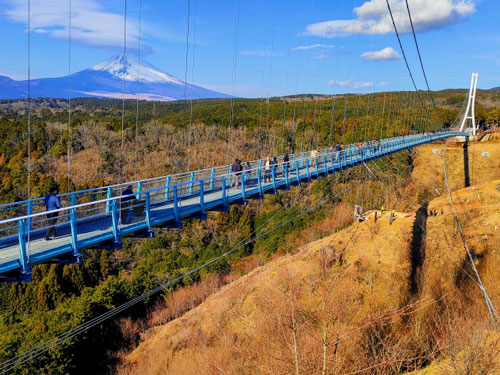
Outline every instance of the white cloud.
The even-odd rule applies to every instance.
[[[336,79],[332,79],[326,84],[329,86],[348,87],[354,90],[356,89],[365,88],[375,87],[380,88],[389,84],[390,82],[386,81],[382,81],[379,83],[375,85],[375,83],[370,81],[355,81],[351,79],[346,80],[342,81]]]
[[[326,59],[331,57],[331,55],[326,53],[322,53],[318,55],[313,57],[313,58],[318,59]]]
[[[355,18],[346,20],[332,20],[308,25],[302,35],[309,35],[330,38],[347,35],[360,34],[370,35],[375,34],[393,33],[393,25],[387,7],[386,0],[369,0],[358,7],[354,8]],[[477,11],[475,6],[479,0],[414,0],[410,2],[413,23],[416,31],[424,31],[438,28],[458,22]],[[407,11],[405,0],[390,0],[391,8],[398,30],[403,33],[412,32]]]
[[[353,89],[362,88],[374,87],[374,83],[372,82],[355,82],[353,85]]]
[[[283,53],[279,52],[275,52],[256,50],[247,50],[245,51],[241,51],[240,54],[246,56],[283,56]]]
[[[333,86],[346,87],[350,85],[351,84],[351,80],[340,81],[335,79],[331,80],[330,80],[327,85],[329,86]]]
[[[308,50],[320,48],[325,49],[335,48],[334,47],[333,45],[323,44],[313,44],[309,45],[305,45],[294,47],[293,50]]]
[[[72,0],[72,27],[72,40],[79,43],[104,48],[114,48],[123,46],[123,37],[124,19],[123,14],[114,13],[104,10],[103,6],[95,0]],[[52,0],[48,1],[36,1],[31,3],[31,29],[38,33],[43,33],[53,38],[64,40],[68,38],[68,0]],[[16,0],[5,0],[3,15],[10,21],[25,24],[27,20],[27,2]],[[139,33],[134,21],[129,17],[127,21],[127,45],[132,48],[136,48]],[[151,52],[152,48],[147,43],[141,43],[144,52]]]
[[[400,59],[400,55],[392,48],[391,47],[387,47],[383,49],[378,51],[369,51],[362,54],[361,57],[368,60],[395,60]]]

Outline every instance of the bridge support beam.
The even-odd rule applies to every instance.
[[[79,251],[79,246],[77,232],[77,216],[76,211],[73,207],[70,211],[70,221],[71,239],[72,249],[73,247],[72,260],[71,258],[72,263],[80,264],[82,263],[81,259],[82,255]]]
[[[175,218],[174,223],[175,221],[175,226],[181,227],[182,226],[181,221],[181,217],[179,204],[178,199],[178,192],[177,185],[174,185],[173,188],[173,196],[174,214]]]
[[[468,153],[469,147],[469,136],[465,136],[465,141],[463,147],[464,168],[464,183],[465,187],[469,187],[470,185],[469,161],[469,157]]]
[[[100,246],[99,247],[109,250],[118,250],[122,249],[122,245],[119,227],[119,222],[120,218],[117,206],[117,200],[112,200],[111,203],[112,226],[112,230],[113,238],[109,241],[107,241]]]
[[[18,233],[20,253],[20,262],[21,266],[20,275],[19,281],[32,281],[32,273],[29,262],[27,253],[26,244],[26,224],[27,224],[25,219],[18,220]]]

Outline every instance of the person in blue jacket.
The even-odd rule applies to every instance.
[[[55,237],[57,237],[57,233],[55,225],[56,225],[59,212],[50,212],[56,210],[62,207],[59,197],[57,195],[59,189],[55,186],[50,188],[49,194],[45,196],[45,203],[46,211],[50,211],[46,215],[48,223],[48,228],[46,233],[45,240],[51,240]]]

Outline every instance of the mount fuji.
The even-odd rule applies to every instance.
[[[144,60],[140,60],[133,54],[121,54],[89,68],[64,77],[31,79],[31,97],[67,98],[69,91],[69,78],[71,78],[71,97],[95,97],[135,99],[147,100],[170,101],[189,99],[214,98],[227,98],[231,96],[198,86],[190,84],[163,72],[158,68]],[[17,81],[5,76],[0,76],[0,99],[14,99],[27,97],[28,81]]]

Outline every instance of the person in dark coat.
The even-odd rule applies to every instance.
[[[242,169],[241,161],[237,158],[234,163],[233,163],[231,167],[232,175],[231,181],[230,188],[234,186],[234,187],[238,188],[240,184],[240,177]]]
[[[121,204],[121,218],[122,224],[128,224],[133,218],[133,201],[135,200],[135,196],[133,190],[133,186],[129,185],[122,193]]]
[[[46,211],[50,211],[46,215],[48,224],[48,228],[46,233],[45,240],[51,240],[57,236],[56,225],[59,212],[50,212],[56,210],[62,207],[59,197],[57,196],[58,188],[54,186],[50,188],[49,194],[45,196],[45,201]]]
[[[289,154],[287,153],[286,152],[283,158],[282,167],[282,172],[283,176],[285,175],[285,171],[289,166]]]
[[[335,160],[338,161],[340,160],[340,154],[341,150],[342,150],[340,145],[338,144],[336,144],[335,149],[336,155]]]

